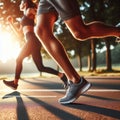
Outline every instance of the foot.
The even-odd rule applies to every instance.
[[[70,83],[66,92],[66,95],[62,98],[60,98],[58,102],[62,104],[68,104],[73,102],[82,94],[88,90],[91,86],[92,85],[88,82],[82,77],[81,78],[81,79],[79,83],[78,84],[74,84],[71,80]]]
[[[61,77],[62,82],[63,80],[64,88],[67,89],[68,87],[68,80],[65,74]]]
[[[13,83],[15,82],[13,81],[7,81],[3,80],[3,83],[7,86],[15,90],[17,89],[18,85]]]

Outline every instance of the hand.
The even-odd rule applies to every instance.
[[[13,23],[13,17],[12,16],[8,16],[7,19],[8,22]]]

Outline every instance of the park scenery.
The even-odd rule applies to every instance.
[[[31,55],[25,58],[23,62],[23,69],[20,78],[17,90],[14,90],[10,88],[3,83],[3,80],[13,80],[15,75],[16,61],[19,54],[26,41],[22,33],[20,33],[17,36],[11,29],[8,23],[7,19],[10,14],[13,18],[13,22],[16,27],[19,27],[19,23],[23,14],[19,9],[19,5],[21,0],[0,0],[0,120],[120,120],[120,42],[114,37],[101,38],[91,39],[85,41],[81,41],[75,40],[67,28],[63,21],[59,17],[54,26],[54,34],[60,41],[64,46],[70,61],[73,66],[80,76],[84,76],[92,85],[90,89],[85,93],[80,96],[73,104],[63,105],[58,102],[58,99],[64,96],[66,92],[62,83],[59,77],[48,73],[43,72],[39,72],[35,65]],[[83,20],[87,23],[93,21],[100,21],[113,26],[120,26],[120,9],[119,0],[78,0],[79,6]],[[42,46],[41,53],[43,60],[43,64],[61,72],[65,72],[61,68],[51,57]],[[34,0],[37,4],[40,1]]]

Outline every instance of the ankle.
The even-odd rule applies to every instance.
[[[75,84],[77,84],[81,82],[81,78],[77,79],[72,79],[71,81]]]
[[[18,83],[18,79],[15,79],[14,82],[15,85],[19,84]]]
[[[61,79],[64,75],[64,73],[58,73],[58,75]]]

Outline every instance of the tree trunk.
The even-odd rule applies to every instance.
[[[91,44],[92,56],[92,71],[96,71],[96,44],[94,39],[91,39]]]
[[[40,72],[40,78],[42,76],[42,72]]]
[[[77,56],[78,60],[77,58],[78,61],[79,71],[82,71],[82,60],[80,55]]]
[[[88,71],[91,71],[91,54],[89,54],[88,57]]]
[[[111,56],[110,45],[110,44],[109,40],[106,40],[105,44],[106,42],[106,63],[107,71],[112,71]]]
[[[58,70],[59,72],[60,68],[57,64],[57,72]]]

